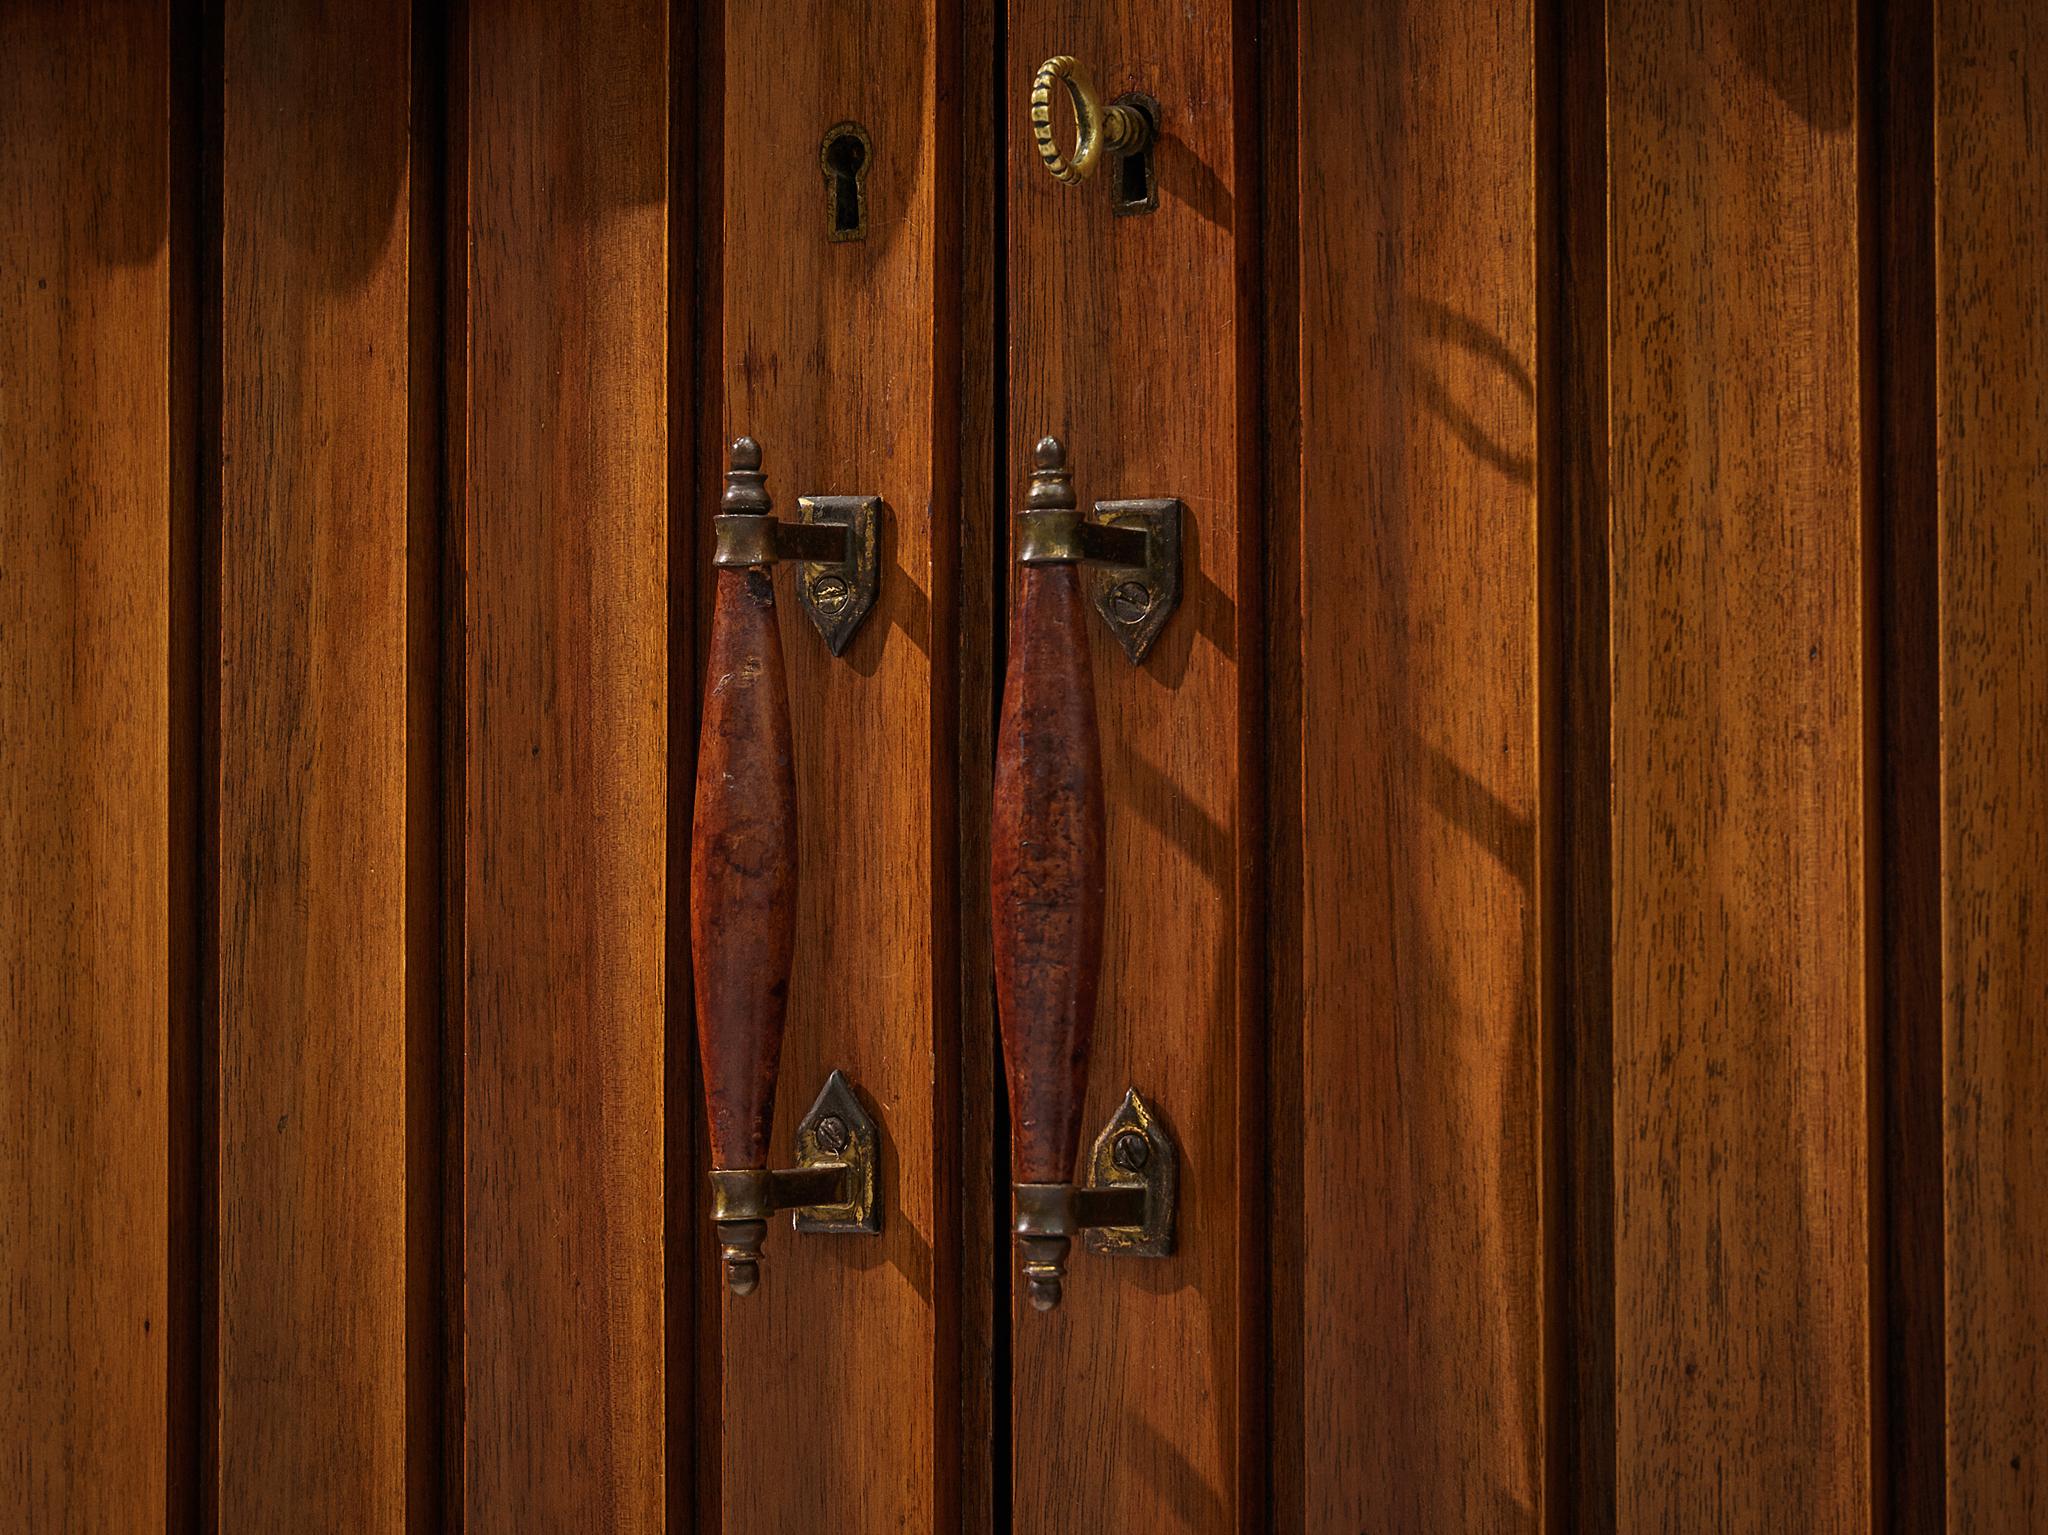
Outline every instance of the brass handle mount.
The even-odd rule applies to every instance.
[[[1166,1128],[1134,1090],[1099,1137],[1081,1180],[1074,1169],[1100,972],[1105,904],[1105,799],[1080,566],[1101,565],[1120,577],[1164,581],[1168,561],[1178,591],[1179,501],[1145,503],[1145,516],[1129,524],[1080,516],[1062,444],[1050,436],[1039,443],[1024,508],[1017,516],[1017,584],[995,765],[990,865],[994,974],[1012,1110],[1014,1230],[1030,1303],[1041,1312],[1059,1305],[1072,1238],[1085,1232],[1094,1252],[1164,1257],[1172,1248],[1177,1155]],[[1133,635],[1118,631],[1134,661]]]
[[[733,442],[720,513],[713,520],[715,543],[713,566],[720,571],[758,569],[784,562],[798,562],[797,599],[835,657],[842,654],[877,599],[880,585],[879,552],[881,498],[870,495],[803,495],[798,498],[799,522],[775,519],[765,484],[760,446],[751,438],[742,437]]]
[[[770,568],[781,558],[798,558],[848,581],[865,555],[872,571],[875,498],[845,498],[849,514],[835,527],[808,513],[804,524],[782,525],[773,518],[758,444],[744,437],[734,443],[717,533],[708,684],[703,705],[691,853],[690,924],[697,1024],[712,1158],[712,1211],[730,1290],[740,1296],[755,1290],[768,1216],[794,1209],[799,1232],[873,1233],[879,1229],[879,1135],[851,1087],[836,1070],[798,1131],[796,1168],[771,1168],[768,1155],[796,925],[797,813],[791,714]],[[844,641],[820,622],[835,653]]]
[[[1089,600],[1133,664],[1142,663],[1178,605],[1181,595],[1182,501],[1171,497],[1099,501],[1087,515],[1078,509],[1063,443],[1049,435],[1036,445],[1031,483],[1024,507],[1017,515],[1016,561],[1024,569],[1055,565],[1088,566]]]
[[[1133,155],[1149,147],[1156,133],[1151,119],[1136,105],[1121,100],[1104,106],[1084,68],[1070,55],[1057,55],[1043,62],[1034,77],[1030,95],[1029,118],[1038,155],[1049,174],[1062,184],[1075,185],[1092,177],[1104,152]],[[1051,117],[1054,87],[1064,85],[1075,118],[1076,136],[1072,156],[1063,155],[1056,141]]]

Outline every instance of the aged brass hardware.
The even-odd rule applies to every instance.
[[[1183,506],[1177,498],[1158,498],[1096,502],[1091,518],[1078,512],[1063,443],[1049,436],[1038,443],[1031,486],[1017,521],[1017,561],[1023,565],[1069,563],[1091,566],[1089,581],[1092,603],[1133,664],[1141,664],[1180,601]]]
[[[798,578],[798,601],[835,656],[840,655],[873,606],[880,585],[879,546],[881,499],[875,496],[800,495],[798,523],[773,518],[759,444],[744,436],[733,443],[720,514],[713,518],[715,541],[713,564],[719,567],[763,567],[786,561],[802,562]]]
[[[1133,1087],[1096,1140],[1087,1164],[1087,1183],[1014,1183],[1015,1234],[1031,1304],[1042,1312],[1060,1303],[1066,1263],[1075,1233],[1085,1233],[1087,1250],[1107,1256],[1162,1257],[1172,1254],[1177,1197],[1177,1146],[1152,1110]]]
[[[1046,60],[1036,73],[1031,87],[1029,115],[1036,151],[1049,174],[1063,184],[1075,185],[1093,176],[1104,154],[1140,160],[1136,199],[1130,195],[1134,178],[1121,174],[1117,178],[1119,212],[1141,212],[1157,205],[1148,153],[1156,136],[1157,105],[1148,97],[1130,92],[1104,107],[1083,67],[1071,56],[1061,55]],[[1052,123],[1052,96],[1056,84],[1065,86],[1075,119],[1076,137],[1071,158],[1059,150]]]
[[[828,221],[828,239],[834,243],[864,241],[868,223],[865,185],[872,154],[872,143],[865,129],[856,122],[846,121],[829,128],[820,146],[820,163],[824,176]]]
[[[750,1294],[758,1285],[762,1246],[769,1218],[778,1211],[792,1210],[794,1230],[808,1234],[879,1234],[880,1226],[879,1136],[875,1125],[842,1073],[834,1069],[796,1134],[796,1167],[784,1169],[711,1169],[712,1210],[729,1287],[736,1296]]]

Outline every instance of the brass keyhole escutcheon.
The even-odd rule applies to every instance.
[[[865,181],[872,158],[872,145],[866,130],[858,123],[848,121],[834,125],[826,134],[820,147],[820,162],[824,177],[828,217],[828,239],[834,243],[864,241],[868,225]]]

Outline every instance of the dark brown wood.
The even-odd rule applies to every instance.
[[[168,1028],[189,1000],[168,983],[173,910],[169,881],[171,484],[168,40],[162,5],[0,6],[0,347],[0,861],[0,1375],[0,1528],[150,1532],[166,1526],[166,1340],[170,1335],[166,1163],[171,1140]]]
[[[996,749],[991,846],[991,893],[994,977],[1010,1097],[1013,1173],[1018,1182],[1045,1183],[1071,1181],[1080,1132],[1082,1097],[1100,978],[1105,886],[1103,786],[1084,604],[1076,565],[1031,565],[1017,570],[1008,660]]]
[[[1007,1306],[1001,1299],[1013,1259],[1003,1220],[1008,1208],[1008,1162],[997,1128],[1004,1092],[993,987],[989,890],[980,872],[988,868],[994,747],[1007,587],[1007,511],[1012,499],[1000,402],[1006,389],[1006,355],[997,320],[1001,285],[1000,156],[1008,102],[1000,43],[1004,7],[996,0],[964,0],[960,7],[960,277],[958,645],[957,894],[959,928],[959,1131],[960,1265],[961,1530],[983,1535],[994,1530],[1008,1491],[996,1482],[998,1424],[1007,1414],[1007,1374],[997,1381],[1006,1354]]]
[[[1875,1217],[1881,1280],[1872,1319],[1882,1360],[1881,1409],[1873,1452],[1881,1530],[1897,1535],[1946,1530],[1946,1332],[1943,1051],[1941,566],[1937,477],[1937,299],[1935,257],[1934,0],[1889,0],[1862,10],[1871,33],[1865,46],[1867,145],[1863,210],[1871,242],[1863,318],[1874,333],[1875,386],[1868,400],[1874,432],[1864,492],[1874,507],[1866,628],[1875,738],[1865,777],[1865,795],[1874,799],[1872,969],[1877,989],[1879,1091],[1874,1136],[1880,1201]]]
[[[674,200],[689,181],[689,238],[671,237],[671,369],[677,366],[679,333],[688,328],[687,371],[670,375],[671,410],[670,607],[671,672],[670,867],[677,886],[687,892],[690,805],[694,795],[694,758],[676,759],[674,746],[694,754],[703,673],[696,659],[708,653],[711,529],[730,444],[723,431],[723,225],[725,77],[723,4],[701,4],[671,40],[672,131],[691,134],[694,164],[671,163],[671,230],[683,211]],[[720,1530],[724,1444],[722,1310],[726,1293],[711,1225],[710,1150],[697,1057],[686,896],[671,919],[669,1039],[669,1271],[672,1277],[669,1369],[670,1529]],[[685,430],[674,413],[688,390],[695,417]],[[672,1308],[688,1302],[687,1331]],[[687,290],[688,314],[680,313],[678,289]],[[690,1107],[687,1122],[673,1115],[677,1104]],[[687,1275],[687,1289],[672,1285],[678,1271]],[[677,1479],[688,1474],[687,1497]]]
[[[1491,0],[1370,8],[1317,0],[1301,7],[1298,44],[1299,200],[1299,756],[1281,769],[1300,790],[1300,903],[1300,1016],[1274,1019],[1276,1049],[1294,1056],[1272,1119],[1274,1156],[1291,1161],[1300,1202],[1276,1208],[1276,1265],[1299,1268],[1299,1320],[1275,1338],[1282,1398],[1299,1393],[1299,1434],[1275,1444],[1305,1530],[1510,1530],[1542,1527],[1548,1493],[1546,1226],[1550,1200],[1548,890],[1541,633],[1547,544],[1539,519],[1539,414],[1561,379],[1538,376],[1538,63],[1535,7]]]
[[[667,406],[668,410],[668,734],[666,876],[670,890],[681,893],[669,913],[665,962],[665,1382],[666,1513],[669,1531],[691,1531],[707,1523],[700,1510],[708,1468],[717,1459],[718,1427],[703,1373],[717,1361],[715,1338],[707,1349],[698,1334],[718,1285],[714,1275],[700,1275],[698,1259],[709,1221],[708,1143],[693,1021],[694,974],[690,952],[688,899],[701,660],[707,649],[699,632],[710,607],[698,592],[695,530],[699,497],[716,498],[720,483],[717,454],[698,456],[696,445],[708,425],[706,380],[715,376],[716,311],[704,294],[708,252],[715,252],[719,221],[702,210],[716,207],[717,138],[708,130],[720,105],[715,40],[719,6],[671,7],[669,73]]]
[[[1264,926],[1269,1111],[1268,1186],[1274,1228],[1266,1256],[1271,1330],[1259,1362],[1270,1392],[1268,1466],[1271,1530],[1305,1529],[1310,1425],[1298,1339],[1303,1336],[1306,1281],[1299,1258],[1300,1227],[1286,1212],[1301,1209],[1308,1169],[1291,1148],[1286,1116],[1303,1101],[1304,923],[1304,784],[1301,773],[1302,707],[1305,684],[1302,644],[1302,426],[1300,274],[1300,6],[1297,0],[1262,0],[1259,10],[1260,198],[1261,471],[1260,522],[1266,624],[1263,638],[1266,816]]]
[[[381,1535],[405,1529],[407,1505],[408,730],[409,38],[404,4],[347,10],[234,4],[224,14],[218,861],[219,897],[218,1431],[215,1504],[222,1529],[346,1528]]]
[[[1607,24],[1610,286],[1615,1333],[1619,1528],[1868,1529],[1873,1517],[1872,1009],[1869,977],[1867,529],[1857,13],[1850,0],[1795,6],[1752,0],[1699,8],[1679,30],[1663,0],[1615,0]]]
[[[1014,453],[1049,432],[1069,447],[1080,502],[1175,495],[1186,506],[1183,600],[1142,667],[1132,665],[1101,621],[1086,617],[1104,773],[1106,882],[1102,981],[1080,1120],[1085,1138],[1134,1086],[1167,1122],[1183,1153],[1175,1254],[1155,1261],[1075,1255],[1060,1310],[1041,1315],[1014,1285],[1013,1515],[1018,1532],[1167,1528],[1211,1532],[1265,1523],[1265,1218],[1261,763],[1264,755],[1254,259],[1258,241],[1256,38],[1249,7],[1231,0],[1118,0],[1095,6],[1012,0],[1005,49],[1009,442]],[[1157,212],[1117,217],[1105,174],[1077,188],[1054,183],[1036,157],[1026,119],[1030,80],[1044,58],[1074,54],[1105,99],[1137,89],[1161,103]]]
[[[721,1168],[765,1168],[785,1019],[795,923],[797,813],[788,702],[771,568],[725,568],[715,572],[714,599],[698,758],[690,879],[690,917],[699,1051],[713,1164]]]
[[[1547,1077],[1544,1236],[1550,1305],[1546,1308],[1545,1529],[1599,1535],[1615,1530],[1614,1151],[1609,585],[1608,281],[1605,15],[1600,5],[1538,6],[1538,436],[1539,672],[1544,693],[1539,862],[1544,867],[1545,1071]]]
[[[667,5],[647,0],[597,0],[569,18],[538,0],[470,5],[461,42],[466,241],[462,409],[464,836],[462,1390],[461,1502],[468,1530],[603,1529],[650,1535],[665,1528],[664,1325],[664,958],[667,945],[668,101]]]
[[[2026,0],[1942,0],[1935,6],[1935,269],[1938,276],[1938,403],[1943,1020],[1946,1228],[1947,1528],[1958,1533],[2033,1530],[2048,1524],[2048,1047],[2048,654],[2048,130],[2048,16]]]
[[[786,1166],[797,1124],[831,1069],[844,1071],[882,1126],[884,1212],[878,1237],[769,1235],[759,1292],[723,1302],[717,1522],[725,1535],[877,1535],[960,1528],[958,1030],[956,559],[963,505],[958,483],[958,8],[948,0],[795,0],[774,6],[736,0],[724,7],[719,361],[723,437],[749,432],[768,447],[785,512],[802,493],[872,494],[883,498],[881,583],[875,608],[836,659],[793,600],[780,605],[800,807],[796,947],[770,1160]],[[833,242],[819,151],[827,130],[857,121],[868,134],[866,239]],[[843,1429],[808,1438],[803,1471],[784,1474],[793,1426],[830,1421]]]
[[[729,5],[213,6],[94,4],[0,6],[0,670],[0,1386],[0,1528],[827,1530],[2026,1530],[2048,1518],[2048,1130],[2040,1028],[2048,858],[2048,435],[2048,153],[2037,112],[2048,34],[2024,0],[1445,0],[1380,8],[1314,0]],[[1187,602],[1144,667],[1131,667],[1087,608],[1085,571],[1009,565],[1003,459],[1052,429],[1072,444],[1081,497],[1180,495],[1188,506]],[[884,1126],[884,1234],[775,1238],[763,1293],[732,1305],[705,1283],[704,1162],[772,1163],[828,1068],[850,1074]],[[1185,1152],[1178,1253],[1159,1263],[1076,1257],[1059,1313],[1019,1315],[1000,1185],[1061,1178],[1129,1084],[1164,1114]],[[764,571],[713,571],[702,486],[733,427],[768,439],[782,490],[884,497],[882,605],[836,660]],[[1164,105],[1158,212],[1115,219],[1106,186],[1047,182],[1021,122],[1032,67],[1063,51]],[[867,238],[828,242],[817,141],[847,119],[870,135]],[[999,947],[1017,1134],[1004,1155],[993,1008]],[[994,618],[1016,622],[998,785]]]

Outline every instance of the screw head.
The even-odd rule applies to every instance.
[[[851,598],[850,584],[842,577],[828,574],[820,576],[811,584],[811,598],[814,605],[822,612],[829,616],[836,616],[845,609]]]
[[[819,1121],[813,1132],[819,1148],[829,1154],[837,1155],[845,1150],[849,1142],[847,1127],[842,1119],[835,1115],[828,1115]]]
[[[1150,1156],[1149,1140],[1141,1130],[1127,1129],[1118,1134],[1112,1143],[1111,1158],[1114,1165],[1124,1171],[1134,1173],[1140,1172],[1147,1166]]]
[[[1141,621],[1149,612],[1154,600],[1153,593],[1145,583],[1135,580],[1126,580],[1117,584],[1109,593],[1109,604],[1112,612],[1118,621],[1129,624]]]

